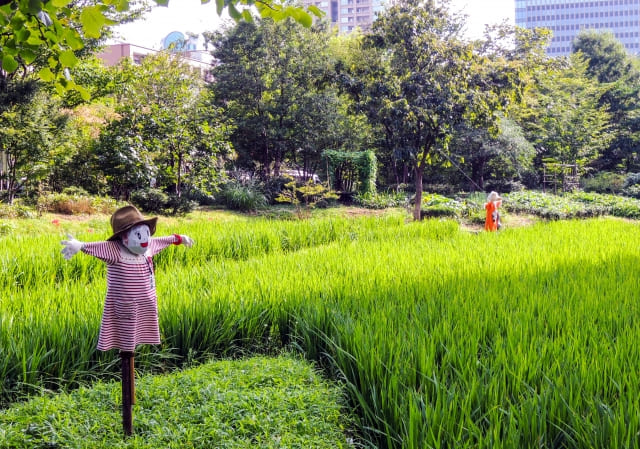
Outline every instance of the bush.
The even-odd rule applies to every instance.
[[[184,215],[192,211],[196,208],[198,204],[187,196],[183,196],[171,195],[166,205],[166,208],[161,212],[167,215]]]
[[[380,209],[396,207],[406,207],[408,200],[406,194],[402,192],[383,192],[379,193],[370,193],[354,196],[354,203],[359,206],[371,209]]]
[[[161,190],[152,188],[135,191],[131,194],[130,201],[137,207],[143,211],[149,213],[154,213],[158,214],[164,212],[169,202],[169,196]]]
[[[71,215],[101,213],[111,213],[118,205],[117,201],[108,197],[95,197],[91,196],[81,189],[65,189],[64,193],[47,193],[38,197],[36,206],[39,212],[47,212]]]
[[[626,179],[624,175],[610,172],[601,172],[590,178],[583,178],[583,189],[588,192],[605,193],[615,194],[622,192],[625,185]]]
[[[269,178],[262,186],[261,190],[269,204],[274,204],[279,203],[275,200],[282,192],[285,188],[285,185],[290,182],[290,179],[284,176],[279,176],[277,177]]]
[[[245,183],[238,180],[231,180],[224,185],[219,196],[223,205],[232,210],[246,211],[253,211],[267,207],[267,201],[265,196],[260,190],[255,183],[250,181]]]
[[[10,219],[19,218],[33,218],[35,215],[33,211],[29,208],[19,203],[16,203],[12,205],[0,204],[0,218],[6,218]]]

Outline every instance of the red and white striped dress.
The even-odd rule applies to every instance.
[[[158,322],[157,301],[152,257],[171,244],[179,243],[175,235],[157,238],[151,238],[146,253],[142,255],[137,255],[130,252],[118,241],[89,242],[84,244],[82,251],[104,261],[107,265],[107,290],[97,348],[100,352],[116,348],[124,351],[133,352],[138,344],[160,344],[160,338]]]

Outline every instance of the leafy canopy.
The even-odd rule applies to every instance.
[[[76,53],[85,47],[86,39],[100,39],[107,28],[118,23],[111,18],[113,12],[123,12],[130,9],[130,0],[98,0],[78,5],[71,0],[0,0],[0,49],[1,76],[5,77],[20,72],[27,73],[31,65],[42,57],[47,62],[38,66],[38,75],[41,80],[54,83],[60,92],[67,90],[77,90],[85,99],[89,99],[89,93],[72,81],[69,74],[78,62]],[[269,17],[275,20],[291,17],[299,23],[308,27],[313,23],[310,13],[321,17],[322,13],[316,6],[310,6],[306,11],[299,7],[290,6],[275,0],[216,0],[218,15],[226,8],[232,18],[239,20],[253,21],[250,7],[255,7],[261,17]],[[169,0],[154,0],[159,5],[167,5]],[[201,0],[204,5],[211,0]]]

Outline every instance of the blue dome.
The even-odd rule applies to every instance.
[[[175,50],[180,50],[184,47],[186,43],[186,39],[183,33],[177,31],[173,31],[166,36],[163,40],[163,49],[169,49],[173,45]]]

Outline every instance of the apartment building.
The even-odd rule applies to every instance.
[[[550,56],[562,56],[569,55],[572,50],[572,42],[579,33],[585,29],[612,33],[630,54],[640,54],[640,0],[561,1],[557,0],[515,0],[515,22],[517,26],[528,29],[541,28],[549,28],[552,33],[552,39],[546,52]]]
[[[387,0],[302,0],[305,7],[313,5],[324,11],[332,26],[336,26],[341,33],[348,33],[358,28],[364,31],[368,30],[379,13],[384,10]]]

